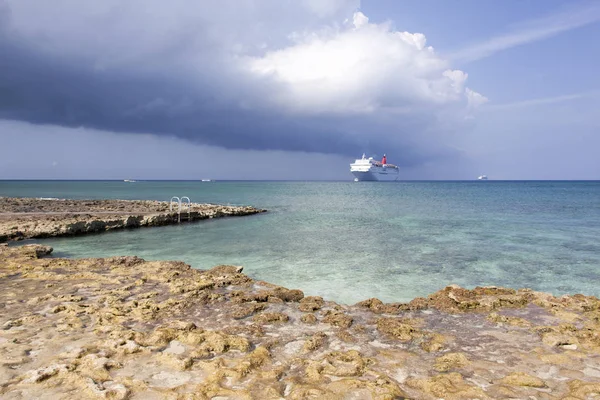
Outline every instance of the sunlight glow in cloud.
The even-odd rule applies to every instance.
[[[436,105],[464,101],[479,94],[465,87],[468,75],[461,70],[449,70],[449,63],[437,55],[432,47],[426,47],[426,37],[420,33],[399,32],[391,30],[388,24],[372,24],[362,12],[355,12],[352,19],[353,23],[332,31],[314,32],[300,36],[296,35],[296,43],[248,60],[248,69],[258,77],[271,79],[280,84],[279,89],[270,98],[273,105],[283,104],[290,110],[309,113],[338,112],[372,112],[382,107],[394,107],[410,105]],[[483,102],[470,103],[478,105]]]

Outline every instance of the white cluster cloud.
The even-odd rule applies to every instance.
[[[484,96],[466,87],[465,91],[467,98],[469,106],[473,107],[477,107],[488,102],[488,99]]]
[[[353,24],[356,29],[358,29],[362,27],[363,26],[367,25],[369,20],[367,16],[366,16],[361,12],[355,12],[353,16]]]
[[[462,101],[466,104],[479,105],[484,102],[485,97],[466,87],[467,74],[459,70],[451,70],[447,61],[437,55],[432,47],[426,47],[426,37],[420,33],[399,32],[392,30],[388,24],[372,24],[363,13],[356,11],[353,16],[352,22],[333,31],[327,30],[320,33],[311,32],[302,36],[295,35],[296,43],[246,60],[248,69],[258,77],[268,78],[280,84],[280,90],[273,93],[270,99],[272,104],[283,105],[292,111],[309,112],[370,112],[383,108],[391,108],[409,105],[413,106],[440,105]],[[469,101],[475,97],[479,101]]]

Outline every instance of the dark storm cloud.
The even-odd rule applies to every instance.
[[[0,43],[0,51],[3,55],[0,65],[0,118],[18,120],[41,124],[53,124],[72,127],[82,126],[111,131],[177,136],[198,143],[234,149],[279,150],[343,154],[353,156],[364,151],[378,153],[391,145],[387,141],[383,143],[375,136],[360,133],[374,128],[374,124],[359,117],[328,117],[296,118],[265,110],[245,110],[232,104],[223,103],[207,84],[206,90],[189,89],[185,84],[129,74],[110,74],[86,70],[59,60],[37,54],[9,43]],[[404,165],[412,165],[424,159],[413,147],[397,139],[393,146],[402,151]],[[356,131],[356,136],[349,135],[347,131]]]
[[[454,156],[454,152],[442,147],[428,146],[426,140],[420,140],[430,123],[427,115],[403,115],[391,124],[378,122],[375,114],[367,115],[323,114],[313,115],[298,115],[267,106],[264,99],[277,89],[270,79],[251,80],[230,64],[216,44],[202,35],[209,35],[201,25],[190,35],[180,33],[158,52],[137,59],[137,63],[104,67],[98,58],[81,49],[81,57],[71,51],[54,51],[44,39],[38,44],[31,37],[23,38],[10,25],[10,13],[6,6],[0,9],[0,21],[4,27],[0,34],[0,118],[71,127],[83,126],[107,131],[175,136],[197,143],[232,149],[271,150],[329,153],[356,156],[364,152],[380,154],[385,151],[403,155],[399,165],[416,165],[440,156]],[[180,44],[194,37],[193,58],[201,61],[192,68],[180,67],[188,60],[187,45]]]

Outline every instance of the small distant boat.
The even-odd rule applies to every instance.
[[[136,182],[136,180],[129,179],[125,179],[124,182]]]
[[[479,180],[488,180],[488,177],[486,175],[482,175],[477,178]]]
[[[212,179],[202,179],[201,182],[212,182]]]

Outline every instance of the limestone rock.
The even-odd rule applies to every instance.
[[[22,383],[36,383],[41,382],[56,375],[62,371],[67,371],[67,364],[55,364],[47,367],[42,368],[30,371],[26,373]]]
[[[546,387],[546,383],[541,379],[533,376],[524,372],[514,372],[501,379],[502,383],[509,385],[516,386],[524,386],[528,387],[541,388]]]
[[[447,372],[455,368],[462,368],[470,363],[467,357],[462,353],[449,353],[439,357],[435,360],[434,369],[439,372]]]
[[[353,321],[352,317],[342,312],[338,311],[331,310],[327,310],[324,315],[322,320],[324,323],[328,323],[334,326],[344,328],[348,328],[352,325]]]
[[[11,240],[22,240],[28,238],[38,238],[58,236],[68,236],[99,232],[109,230],[175,224],[184,221],[190,221],[229,216],[242,216],[264,212],[266,211],[246,206],[226,206],[192,203],[190,213],[181,213],[181,218],[175,213],[169,211],[169,203],[156,201],[98,200],[51,200],[27,198],[12,198],[0,197],[0,242]],[[3,217],[2,213],[10,213],[8,218]]]
[[[326,334],[322,332],[319,332],[314,335],[305,341],[304,346],[303,344],[303,349],[307,352],[315,350],[321,347],[325,342],[327,338]]]
[[[322,308],[324,304],[322,297],[318,296],[310,296],[300,299],[299,310],[303,312],[313,312]]]
[[[468,384],[459,373],[449,373],[434,376],[430,378],[410,378],[405,381],[406,385],[414,389],[417,389],[434,397],[435,398],[451,400],[482,399],[491,399],[481,388]]]
[[[254,316],[253,319],[256,322],[262,324],[277,323],[281,323],[288,322],[289,318],[286,314],[275,312],[269,313],[261,313]]]
[[[443,335],[436,333],[432,333],[434,334],[428,335],[427,340],[423,341],[420,345],[421,348],[427,352],[437,352],[445,348],[446,345],[454,339],[449,336]]]
[[[317,319],[315,315],[313,314],[303,314],[300,319],[303,322],[307,324],[315,324],[317,321]]]
[[[414,326],[410,324],[410,321],[402,319],[394,318],[380,318],[376,321],[377,329],[381,332],[390,335],[398,340],[406,342],[422,336],[422,332]]]

